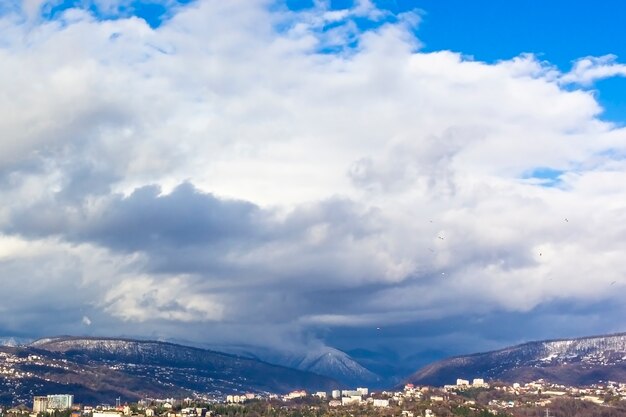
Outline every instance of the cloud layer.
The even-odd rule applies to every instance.
[[[37,14],[54,6],[49,2],[28,2],[3,11],[0,20],[3,41],[0,45],[0,196],[0,273],[7,298],[0,307],[0,332],[34,336],[56,333],[120,334],[180,338],[204,342],[238,342],[254,336],[261,344],[322,338],[352,347],[338,332],[355,331],[354,344],[402,346],[466,340],[465,328],[477,333],[476,349],[547,334],[557,319],[524,334],[524,326],[501,341],[489,331],[500,317],[531,324],[541,317],[599,315],[604,319],[554,336],[622,330],[623,307],[615,306],[626,290],[626,163],[626,129],[601,120],[602,109],[589,88],[596,79],[625,74],[615,57],[581,58],[567,74],[527,53],[498,63],[475,62],[451,51],[420,52],[418,13],[395,16],[365,0],[346,10],[332,10],[323,2],[297,13],[270,1],[202,1],[173,7],[171,18],[155,29],[139,18],[122,14],[124,3],[98,2],[94,11],[72,7],[46,19]],[[404,337],[377,334],[366,341],[369,328],[405,329]],[[446,322],[460,324],[443,338],[432,327]]]

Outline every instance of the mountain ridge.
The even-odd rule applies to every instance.
[[[222,397],[226,394],[247,392],[266,393],[270,392],[283,393],[296,389],[327,390],[344,387],[341,383],[327,377],[231,354],[166,342],[123,338],[59,336],[39,339],[26,346],[14,347],[0,346],[0,367],[14,370],[0,376],[0,388],[12,398],[27,400],[38,393],[70,391],[85,401],[109,401],[117,395],[129,400],[135,400],[147,396],[161,398],[175,395],[217,397]]]
[[[382,380],[380,376],[371,371],[361,364],[347,353],[335,348],[327,346],[316,346],[306,349],[294,350],[246,345],[224,345],[212,348],[247,357],[255,358],[266,362],[327,376],[337,380],[349,386],[354,386],[362,384],[380,384]]]
[[[530,380],[542,378],[557,383],[565,383],[573,385],[584,385],[611,377],[626,380],[626,332],[567,339],[553,339],[527,342],[497,350],[450,357],[430,364],[418,370],[406,379],[405,383],[438,385],[451,384],[458,378],[469,379],[475,378],[498,379],[509,382],[526,382]]]

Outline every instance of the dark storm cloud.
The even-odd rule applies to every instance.
[[[330,200],[301,207],[283,216],[248,202],[219,198],[209,193],[204,193],[185,182],[166,194],[157,186],[145,186],[137,189],[127,196],[116,194],[99,196],[95,203],[88,194],[81,202],[73,195],[65,200],[69,193],[65,189],[55,194],[52,199],[27,207],[20,206],[14,210],[5,232],[29,238],[44,238],[55,237],[67,242],[94,244],[115,252],[124,253],[141,252],[149,258],[148,271],[164,273],[189,273],[217,279],[240,275],[240,279],[248,281],[254,276],[255,285],[272,287],[272,281],[280,281],[282,286],[305,288],[316,287],[350,273],[351,266],[342,271],[342,265],[348,256],[359,256],[345,247],[346,239],[354,242],[365,241],[377,235],[377,212],[359,210],[357,206],[346,200]],[[320,244],[314,239],[323,239],[324,245]],[[316,238],[316,233],[324,235]],[[362,259],[354,258],[355,263]]]
[[[199,193],[190,183],[177,186],[170,194],[162,195],[159,186],[146,186],[135,190],[127,197],[117,194],[105,196],[102,206],[92,211],[87,207],[84,201],[62,200],[69,193],[67,189],[58,195],[55,201],[33,207],[14,214],[11,232],[31,237],[60,236],[67,241],[96,243],[116,251],[157,251],[162,247],[174,248],[201,245],[209,246],[227,241],[241,243],[264,239],[263,213],[253,204],[232,200],[221,200],[210,194]],[[76,190],[72,183],[72,192]]]

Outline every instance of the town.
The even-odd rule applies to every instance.
[[[169,417],[274,416],[314,417],[329,416],[433,417],[487,417],[491,416],[510,417],[533,417],[600,416],[605,417],[626,416],[626,383],[610,382],[581,387],[552,384],[542,380],[526,383],[486,382],[481,378],[471,380],[457,379],[456,384],[439,387],[405,385],[402,390],[372,392],[366,386],[348,390],[334,390],[330,392],[309,392],[298,390],[282,395],[266,393],[234,393],[219,399],[198,397],[194,398],[143,399],[134,403],[123,403],[120,398],[115,399],[115,405],[109,404],[88,405],[76,403],[73,394],[38,395],[33,398],[32,405],[22,404],[0,408],[0,417]]]

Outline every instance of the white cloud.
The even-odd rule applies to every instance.
[[[363,33],[353,21],[354,16],[384,19],[370,1],[359,2],[355,8],[331,14],[323,5],[303,12],[269,11],[265,1],[204,1],[191,3],[157,30],[136,18],[100,21],[81,11],[69,11],[59,20],[28,26],[3,17],[0,56],[0,173],[1,189],[0,228],[38,238],[4,237],[0,242],[0,266],[20,277],[30,276],[23,252],[52,251],[42,258],[58,269],[43,286],[49,291],[79,282],[81,297],[101,315],[93,323],[149,323],[209,321],[233,324],[264,321],[284,326],[390,323],[478,312],[527,311],[555,300],[588,303],[618,299],[626,288],[624,266],[617,255],[626,249],[625,130],[599,120],[601,108],[590,91],[563,88],[564,83],[588,84],[602,77],[624,74],[612,57],[581,59],[567,75],[529,54],[494,64],[472,61],[449,51],[422,53],[410,27],[419,21],[413,14]],[[136,188],[158,183],[165,197],[184,180],[220,197],[250,201],[274,235],[227,234],[182,248],[161,240],[170,227],[194,228],[159,216],[159,228],[136,229],[145,247],[126,247],[86,232]],[[550,168],[561,174],[554,188],[544,187],[528,177],[538,168]],[[330,33],[320,29],[332,20],[340,30]],[[337,303],[336,294],[362,298]],[[31,276],[30,284],[45,280],[40,273]],[[179,217],[205,219],[192,211]],[[17,277],[10,283],[15,289],[25,284]],[[17,225],[20,212],[30,216]],[[66,322],[77,323],[83,313]]]
[[[585,86],[591,85],[597,80],[619,76],[626,77],[626,65],[617,62],[617,57],[613,55],[607,55],[599,57],[588,57],[582,58],[576,61],[571,71],[563,75],[560,79],[561,82],[566,84],[571,83],[576,83]]]
[[[106,292],[103,299],[103,304],[107,312],[126,321],[142,322],[150,320],[161,319],[185,322],[195,321],[218,320],[223,318],[224,307],[211,296],[207,294],[196,294],[194,289],[187,281],[186,277],[173,277],[157,281],[150,277],[140,276],[125,279]]]

